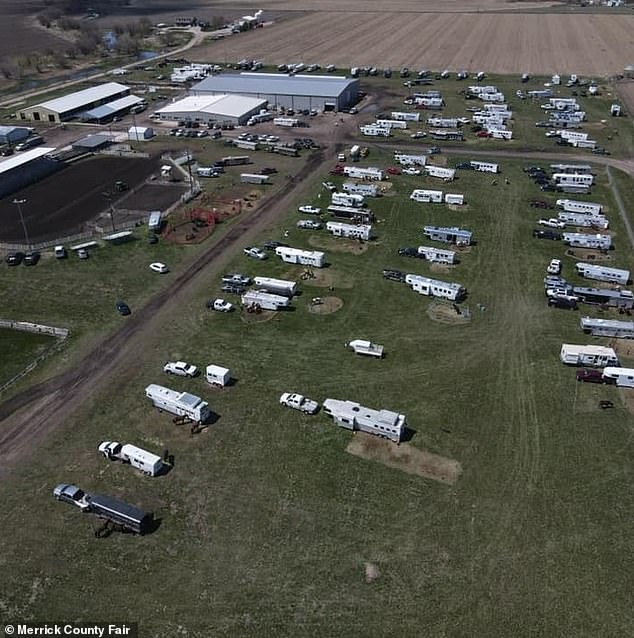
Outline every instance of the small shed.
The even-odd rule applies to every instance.
[[[72,143],[72,148],[76,150],[89,151],[96,151],[102,149],[111,144],[111,139],[108,135],[93,134],[84,137]]]
[[[0,126],[0,144],[14,144],[29,137],[30,129],[26,127],[8,126]]]
[[[154,132],[151,127],[131,126],[128,131],[128,139],[131,141],[146,141],[154,137]]]

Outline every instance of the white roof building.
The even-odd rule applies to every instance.
[[[244,124],[252,114],[257,113],[267,107],[267,100],[262,98],[234,95],[220,94],[222,95],[198,95],[186,97],[164,107],[157,111],[162,120],[221,121],[228,121],[239,124]]]

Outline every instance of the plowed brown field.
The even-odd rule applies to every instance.
[[[275,25],[213,43],[197,50],[197,58],[215,60],[253,58],[276,64],[294,62],[333,64],[341,66],[371,65],[380,67],[405,65],[435,69],[465,69],[473,71],[484,70],[495,73],[578,73],[588,75],[605,75],[619,72],[634,59],[634,16],[622,15],[515,14],[471,13],[375,13],[343,12],[339,13],[310,13],[285,20]]]

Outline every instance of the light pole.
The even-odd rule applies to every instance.
[[[27,199],[19,199],[15,198],[12,203],[17,205],[20,219],[23,229],[26,243],[28,248],[30,249],[30,242],[26,226],[23,215],[22,208],[22,204],[26,203]]]

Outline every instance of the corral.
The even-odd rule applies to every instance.
[[[4,221],[0,226],[0,241],[12,243],[23,243],[24,235],[16,207],[12,202],[13,197],[26,200],[21,206],[31,242],[36,242],[81,232],[87,222],[94,220],[99,213],[107,208],[125,193],[114,193],[115,182],[122,179],[130,189],[139,185],[158,169],[157,160],[141,158],[94,157],[70,165],[37,183],[27,187],[0,201],[0,218]],[[146,201],[143,188],[129,199],[135,209],[150,210],[158,203],[177,200],[178,195],[169,187],[155,186],[151,190]],[[126,201],[125,208],[130,207]]]
[[[403,65],[418,66],[434,69],[462,69],[503,73],[580,73],[601,75],[619,73],[634,59],[634,15],[620,15],[491,13],[371,13],[365,4],[362,13],[328,12],[301,14],[266,29],[248,33],[197,49],[200,58],[216,60],[250,57],[277,64],[299,59],[332,63],[342,67],[366,65],[399,67]]]

